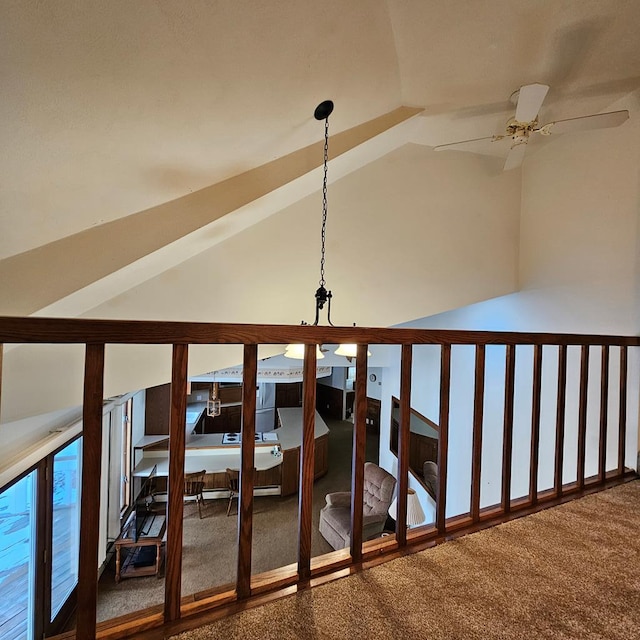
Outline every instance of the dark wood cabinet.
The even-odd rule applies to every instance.
[[[316,384],[316,409],[323,417],[340,420],[343,419],[344,395],[343,390],[322,384]]]
[[[166,384],[146,389],[145,400],[145,435],[169,435],[169,429],[170,408],[171,400],[171,384]]]
[[[366,419],[367,429],[373,433],[380,433],[381,401],[376,399],[367,397],[367,415]]]
[[[299,486],[300,460],[300,447],[283,451],[283,462],[281,466],[281,495],[285,496],[297,494]],[[315,450],[314,481],[327,474],[329,461],[328,454],[328,434],[318,437],[315,441]]]
[[[302,405],[302,382],[296,382],[294,383],[277,383],[276,385],[275,406],[279,408],[286,407],[298,407]]]
[[[241,432],[242,412],[242,405],[222,406],[220,415],[215,417],[206,416],[204,423],[204,433],[216,433]]]

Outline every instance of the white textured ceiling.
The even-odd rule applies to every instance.
[[[331,97],[337,105],[331,120],[332,132],[346,130],[404,105],[421,107],[436,125],[419,142],[433,144],[491,133],[507,118],[510,93],[525,83],[542,82],[552,85],[544,109],[554,118],[592,113],[640,85],[640,2],[633,0],[327,0],[321,3],[299,0],[274,2],[189,0],[61,0],[45,3],[34,0],[7,0],[0,5],[1,140],[0,267],[2,260],[193,193],[318,141],[323,132],[311,115],[318,102]],[[179,217],[174,238],[181,236]]]

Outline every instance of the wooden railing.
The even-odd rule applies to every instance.
[[[0,343],[77,343],[86,344],[83,417],[84,431],[79,585],[76,637],[86,639],[96,637],[97,565],[100,501],[100,473],[104,362],[106,344],[173,344],[164,610],[161,615],[153,614],[129,623],[128,632],[175,622],[186,615],[223,604],[242,601],[259,592],[308,583],[314,577],[386,554],[396,554],[408,545],[422,546],[524,510],[530,511],[634,475],[625,465],[627,430],[628,352],[640,344],[639,337],[432,330],[253,325],[28,318],[0,318]],[[243,371],[243,412],[241,454],[237,580],[234,588],[191,606],[181,600],[183,483],[188,349],[191,344],[244,344]],[[251,577],[256,388],[258,344],[284,344],[305,343],[303,398],[303,429],[300,470],[298,564],[288,577],[278,573]],[[359,344],[356,360],[354,440],[352,472],[352,533],[349,553],[335,553],[311,562],[312,494],[314,475],[314,445],[316,344],[335,344],[343,342]],[[395,539],[363,544],[362,519],[367,403],[367,345],[401,345],[400,382],[400,424],[398,440],[398,488],[397,527]],[[440,345],[438,488],[434,526],[406,531],[406,497],[409,481],[409,433],[414,345]],[[447,467],[450,455],[451,348],[458,345],[475,345],[473,409],[470,506],[468,512],[447,518]],[[481,507],[482,452],[495,444],[483,440],[486,346],[504,344],[505,358],[501,499],[499,504]],[[532,398],[529,477],[529,495],[512,498],[512,472],[516,351],[522,345],[533,345]],[[543,349],[547,344],[557,350],[557,376],[554,475],[553,487],[539,492],[538,485]],[[576,482],[563,484],[567,387],[567,348],[574,345],[580,349],[577,457]],[[601,358],[598,472],[594,477],[585,478],[589,361],[591,350],[600,350]],[[618,410],[617,425],[610,424],[608,401],[611,383],[609,372],[611,346],[619,350]],[[607,433],[617,428],[617,465],[607,470]]]

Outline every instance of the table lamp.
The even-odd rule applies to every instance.
[[[408,528],[421,524],[425,519],[425,515],[420,503],[419,499],[414,489],[409,488],[407,492],[407,504],[406,523]],[[397,520],[397,495],[393,500],[388,510],[389,515],[395,520]]]

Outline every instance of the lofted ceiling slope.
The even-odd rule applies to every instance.
[[[597,112],[640,85],[640,4],[635,0],[447,0],[328,0],[320,4],[304,0],[293,2],[139,0],[37,2],[33,0],[9,0],[0,6],[0,71],[4,92],[0,103],[2,194],[0,205],[0,313],[31,314],[112,274],[122,274],[91,300],[94,307],[122,292],[131,272],[126,269],[224,215],[259,199],[266,192],[278,192],[268,208],[273,214],[309,194],[309,189],[284,194],[284,187],[319,163],[307,163],[305,148],[316,149],[322,131],[310,115],[318,102],[330,96],[338,105],[331,119],[332,134],[350,131],[405,106],[425,111],[418,128],[406,129],[385,149],[390,152],[409,141],[432,145],[499,131],[513,108],[507,97],[522,84],[542,81],[552,86],[542,116],[551,119]],[[167,266],[160,257],[140,278],[150,278],[219,240],[220,229],[183,247]],[[256,170],[289,157],[301,167],[267,182]],[[240,188],[245,198],[221,203],[220,184],[252,175]],[[377,159],[381,151],[366,147],[344,174]],[[418,111],[413,111],[345,148],[356,149]],[[266,216],[261,201],[244,221],[242,229]],[[65,307],[65,315],[81,314],[89,307],[85,304]],[[95,257],[100,269],[77,268]]]

